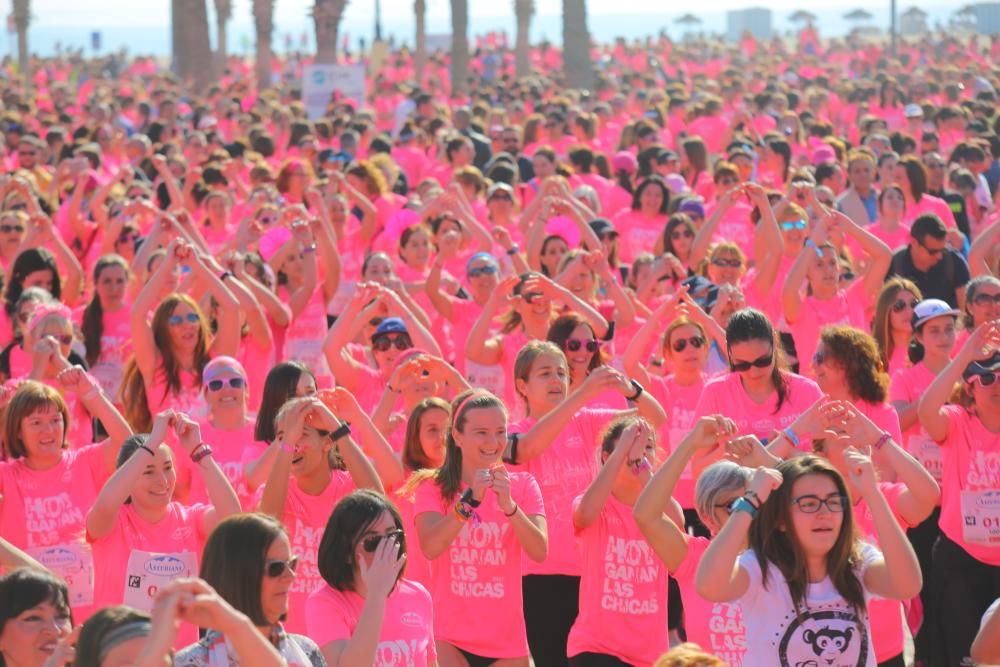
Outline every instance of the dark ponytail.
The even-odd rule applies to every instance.
[[[781,346],[773,326],[765,314],[753,308],[746,308],[735,312],[730,318],[726,328],[727,356],[733,344],[758,340],[770,342],[774,358],[772,367],[771,380],[779,397],[774,413],[778,413],[788,397],[789,388],[785,370],[786,363]]]
[[[93,268],[93,278],[95,286],[95,292],[91,300],[86,307],[83,313],[81,325],[86,353],[86,360],[89,367],[94,367],[101,353],[101,339],[103,335],[103,306],[97,293],[96,286],[103,271],[108,267],[119,266],[125,271],[127,277],[129,269],[126,261],[118,255],[111,254],[100,257]]]

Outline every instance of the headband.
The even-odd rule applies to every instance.
[[[32,331],[43,319],[52,315],[57,315],[62,317],[67,320],[72,319],[72,314],[69,308],[60,302],[53,303],[41,303],[35,306],[31,314],[28,325],[28,331]]]
[[[113,629],[103,637],[99,647],[99,658],[98,662],[102,662],[113,649],[126,641],[137,638],[147,637],[151,632],[152,626],[150,620],[143,619],[129,622],[119,626]]]
[[[489,395],[489,392],[482,390],[473,390],[457,407],[452,416],[451,430],[456,430],[456,426],[459,415],[465,407],[471,400]]]

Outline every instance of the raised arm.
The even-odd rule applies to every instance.
[[[361,444],[359,449],[352,438],[347,439],[362,456],[349,464],[348,457],[357,453],[342,446],[340,452],[358,488],[371,488],[382,491],[397,488],[403,482],[404,472],[400,462],[386,439],[358,403],[354,395],[346,389],[341,387],[331,390],[325,390],[318,396],[338,419],[348,423],[352,432],[357,434]]]
[[[648,482],[651,476],[651,468],[648,464],[647,453],[647,442],[651,448],[653,435],[642,423],[634,423],[625,428],[612,451],[574,509],[572,518],[574,527],[578,533],[593,524],[599,517],[614,488],[616,479],[626,465],[631,466],[644,485]],[[647,465],[640,465],[645,461]]]
[[[968,261],[972,278],[984,275],[994,275],[989,263],[994,256],[1000,244],[1000,217],[996,221],[983,230],[972,244],[969,251]]]
[[[202,527],[204,534],[210,533],[217,523],[226,517],[241,512],[238,497],[224,473],[210,453],[202,456],[194,466],[202,476],[212,507],[204,516]],[[176,413],[172,424],[178,441],[188,455],[192,457],[203,448],[211,445],[202,441],[200,425],[186,414]]]
[[[219,268],[210,255],[195,253],[191,265],[193,276],[199,279],[217,304],[217,329],[212,341],[210,349],[213,356],[236,356],[239,350],[240,338],[240,308],[238,300],[222,281],[223,272],[216,270]]]
[[[465,351],[466,358],[472,362],[484,365],[494,365],[500,363],[503,353],[503,349],[498,338],[493,337],[490,332],[494,318],[509,301],[513,290],[520,280],[518,276],[511,276],[501,281],[486,303],[482,312],[466,338]]]
[[[56,376],[63,389],[74,392],[89,414],[103,425],[108,437],[102,444],[102,452],[106,470],[114,470],[119,450],[124,441],[133,434],[132,428],[114,405],[103,392],[97,382],[80,366],[75,366],[64,369]]]
[[[882,287],[892,259],[892,251],[885,243],[857,224],[849,217],[837,211],[831,211],[830,213],[836,227],[854,239],[862,248],[869,258],[863,272],[864,288],[869,297],[874,301],[877,297]]]
[[[714,236],[720,223],[728,210],[732,205],[737,194],[741,193],[741,189],[735,188],[728,191],[719,198],[715,209],[698,231],[692,244],[688,265],[695,268],[707,255]]]
[[[765,296],[770,294],[778,275],[784,251],[784,243],[774,210],[771,206],[767,194],[762,187],[756,184],[747,184],[742,187],[752,202],[760,212],[760,219],[755,229],[754,238],[754,250],[756,262],[755,283],[758,293]]]

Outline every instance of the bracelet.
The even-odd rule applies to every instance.
[[[748,513],[752,518],[756,518],[758,511],[748,499],[744,496],[740,496],[731,503],[729,507],[730,515],[734,515],[735,513],[740,511]]]
[[[788,438],[797,449],[800,443],[798,436],[795,433],[790,427],[785,427],[787,428],[782,429],[782,433],[788,437]]]
[[[506,251],[507,256],[513,256],[519,252],[519,246],[516,244]]]
[[[212,455],[212,450],[211,446],[205,443],[202,443],[192,451],[191,458],[192,462],[196,464],[208,456]]]
[[[136,447],[149,453],[149,455],[155,457],[155,454],[152,449],[145,444],[140,444]]]
[[[631,382],[632,387],[635,389],[635,393],[631,396],[627,396],[626,400],[633,402],[639,399],[644,392],[644,388],[640,383],[633,379]]]
[[[510,518],[514,516],[518,511],[519,510],[519,506],[515,503],[514,508],[511,512],[512,513],[504,513],[504,517]]]
[[[219,278],[220,282],[225,282],[226,278],[232,277],[233,273],[230,271],[226,270],[221,274]]]
[[[465,505],[474,509],[477,508],[481,505],[482,501],[474,498],[472,489],[471,488],[467,488],[460,498],[459,503]]]
[[[333,441],[341,439],[350,435],[351,434],[351,430],[350,426],[347,422],[343,422],[336,430],[330,433],[329,438]]]
[[[308,253],[315,252],[316,250],[316,244],[314,243],[309,245],[302,249],[303,254]]]
[[[473,511],[469,508],[465,507],[463,503],[458,502],[453,506],[454,514],[460,521],[465,522],[469,521],[473,516]]]
[[[883,432],[876,442],[872,445],[872,449],[876,451],[881,450],[886,443],[892,439],[891,434],[887,432]]]
[[[756,492],[751,489],[745,492],[744,497],[759,510],[762,504],[759,496]]]

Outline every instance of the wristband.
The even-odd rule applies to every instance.
[[[504,513],[504,517],[510,518],[514,516],[518,511],[519,510],[519,506],[515,503],[513,510],[508,514],[509,513]]]
[[[637,401],[641,396],[644,392],[644,388],[640,383],[633,379],[631,382],[632,387],[635,389],[635,393],[631,396],[627,396],[626,400],[633,402]]]
[[[192,462],[196,464],[212,454],[212,448],[208,444],[202,443],[192,453],[191,458]]]
[[[752,518],[756,518],[758,511],[756,507],[743,495],[732,502],[729,507],[730,514],[733,515],[740,511],[748,513]]]
[[[303,248],[302,252],[304,253],[302,254],[314,252],[316,251],[316,244],[314,243]]]
[[[507,256],[513,256],[519,252],[519,246],[516,244],[506,251]]]
[[[787,428],[782,429],[782,433],[789,439],[796,448],[798,448],[800,443],[798,436],[795,433],[790,427],[785,427]]]
[[[351,433],[350,425],[346,422],[344,422],[335,431],[331,432],[329,436],[332,441],[335,441],[341,439],[350,435]]]
[[[469,521],[473,516],[473,511],[469,508],[465,507],[462,502],[458,502],[453,506],[454,514],[460,521],[465,522]]]
[[[479,507],[482,501],[474,498],[472,489],[468,487],[462,495],[459,502],[464,505],[466,505],[474,509]]]
[[[816,243],[810,239],[807,239],[804,244],[804,247],[810,248],[814,249],[818,257],[822,257],[822,251],[820,247]]]
[[[744,496],[750,503],[754,505],[755,509],[759,510],[762,504],[759,496],[756,492],[751,489],[745,492]]]
[[[226,270],[221,274],[219,278],[220,282],[225,282],[226,279],[233,276],[233,272]]]
[[[872,445],[872,449],[876,451],[881,450],[884,445],[892,438],[891,434],[887,432],[883,432],[876,442]]]

